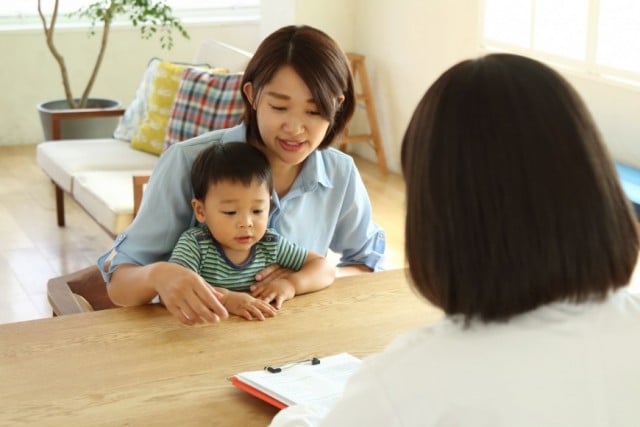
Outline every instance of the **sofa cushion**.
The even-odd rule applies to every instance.
[[[244,110],[244,106],[241,91],[242,73],[229,74],[199,69],[188,68],[183,71],[179,89],[172,107],[164,144],[164,151],[173,144],[196,136],[211,130],[227,128],[237,125],[241,122]]]
[[[133,218],[133,175],[151,174],[151,169],[146,170],[82,172],[75,175],[72,195],[77,202],[102,226],[113,235],[120,233],[130,224]]]
[[[183,70],[193,67],[192,65],[165,61],[161,61],[158,65],[154,76],[146,113],[144,118],[137,131],[131,141],[132,148],[158,155],[162,153],[167,127],[172,108],[180,83]],[[224,68],[214,69],[219,72],[227,71]]]
[[[118,125],[113,133],[113,137],[128,142],[132,140],[145,117],[148,108],[148,104],[151,94],[153,79],[159,64],[161,60],[157,58],[152,58],[149,62],[145,70],[142,80],[137,89],[134,99],[126,109],[124,114],[120,120]]]
[[[186,66],[179,64],[174,64],[163,60],[158,66],[152,85],[151,95],[149,99],[148,108],[145,117],[131,141],[132,148],[157,155],[161,154],[163,146],[167,125],[173,102],[178,89],[182,72]]]
[[[128,106],[120,120],[113,134],[114,138],[130,142],[136,135],[140,126],[143,122],[146,116],[153,88],[153,83],[158,67],[162,60],[154,57],[148,63],[143,76],[142,80],[137,88],[134,100]],[[190,63],[172,62],[175,64],[190,67],[195,67],[210,68],[210,65],[204,62]]]
[[[36,154],[37,163],[48,176],[59,186],[64,190],[71,193],[73,189],[73,177],[81,172],[91,171],[112,170],[120,171],[127,170],[152,170],[158,160],[157,156],[144,152],[131,149],[129,143],[115,139],[92,139],[88,140],[79,139],[75,140],[69,140],[49,141],[38,144]]]

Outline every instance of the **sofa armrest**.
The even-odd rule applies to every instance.
[[[54,111],[50,112],[52,140],[61,140],[61,121],[66,119],[106,117],[122,116],[125,112],[125,108],[103,109],[74,109]]]

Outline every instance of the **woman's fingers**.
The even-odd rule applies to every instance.
[[[170,313],[176,317],[184,324],[191,325],[198,323],[210,323],[219,322],[220,320],[228,317],[228,313],[226,309],[209,289],[199,289],[197,285],[195,289],[188,289],[181,295],[171,299],[172,303],[165,303],[166,306]]]
[[[195,288],[195,295],[199,301],[194,301],[195,307],[200,315],[212,320],[209,321],[218,321],[222,319],[226,319],[228,316],[228,312],[220,300],[222,294],[214,289],[205,282],[199,287]]]
[[[280,266],[275,264],[264,269],[255,276],[256,280],[260,283],[268,283],[272,281],[286,276],[292,273],[293,270],[286,268]]]
[[[272,273],[281,268],[279,265],[275,264],[272,265],[267,267],[258,273],[255,277],[256,281],[261,281],[270,276]]]
[[[171,304],[169,305],[165,304],[165,306],[169,312],[181,322],[187,325],[192,325],[196,323],[196,316],[194,312],[190,308],[187,304],[178,305],[176,304]]]
[[[277,309],[280,309],[285,300],[285,297],[282,295],[277,295],[276,297],[275,295],[275,300],[274,304]]]

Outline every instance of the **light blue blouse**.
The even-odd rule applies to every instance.
[[[363,264],[376,271],[382,269],[385,241],[384,231],[373,222],[371,204],[364,185],[351,157],[333,148],[317,150],[308,157],[288,193],[280,200],[274,191],[268,227],[274,229],[289,240],[309,250],[326,256],[328,249],[341,255],[339,266]],[[191,166],[197,154],[211,144],[235,141],[246,141],[246,129],[242,124],[233,128],[213,131],[173,146],[163,154],[155,168],[145,191],[140,211],[130,226],[115,239],[114,246],[98,259],[98,265],[108,283],[115,268],[122,264],[132,264],[143,265],[168,259],[181,233],[197,223],[191,207],[193,192],[190,181]],[[105,272],[104,265],[107,260],[111,261],[109,269]]]

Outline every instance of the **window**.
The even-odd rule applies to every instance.
[[[640,1],[636,0],[482,0],[482,40],[485,48],[509,51],[564,65],[599,76],[613,77],[632,81],[636,84],[640,84]]]
[[[259,18],[260,0],[164,0],[184,23],[195,22],[203,22],[245,19],[255,19]],[[40,28],[41,24],[37,10],[37,0],[24,1],[0,2],[0,30],[34,28]],[[83,27],[89,25],[77,18],[68,16],[68,14],[75,11],[88,4],[93,3],[97,0],[60,0],[58,12],[59,28],[66,27]],[[42,0],[42,9],[49,17],[53,10],[54,0]]]

